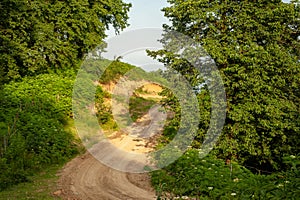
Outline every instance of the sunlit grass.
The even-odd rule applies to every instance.
[[[32,199],[41,200],[45,200],[62,199],[58,197],[53,195],[53,191],[54,192],[58,190],[57,185],[57,181],[59,177],[56,175],[58,171],[58,170],[62,168],[62,164],[58,165],[53,165],[30,177],[29,178],[30,182],[21,183],[17,185],[11,187],[1,192],[0,193],[0,199],[3,200],[25,200]]]

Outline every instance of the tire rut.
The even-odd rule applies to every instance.
[[[138,174],[122,172],[111,168],[103,164],[88,153],[86,153],[82,156],[78,156],[66,165],[59,174],[61,176],[58,183],[60,190],[60,198],[71,200],[125,200],[152,200],[156,199],[155,192],[151,187],[149,174],[145,173]]]

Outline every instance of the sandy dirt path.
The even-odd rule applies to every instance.
[[[131,164],[130,157],[126,154],[131,153],[138,153],[140,156],[152,150],[150,138],[141,138],[133,137],[123,132],[118,132],[111,136],[108,142],[103,142],[96,145],[83,155],[75,158],[64,167],[60,173],[60,179],[58,184],[60,189],[57,193],[64,199],[81,200],[125,200],[129,199],[136,200],[152,200],[156,199],[155,192],[152,188],[150,182],[150,176],[146,173],[128,173],[117,170],[103,164],[98,160],[95,157],[106,160],[114,166],[118,166],[124,169]],[[149,130],[151,130],[155,127],[160,126],[154,121],[152,121],[146,115],[142,118],[151,122],[148,123],[144,121],[140,122],[137,124],[133,124],[134,130],[141,133],[141,136],[145,136],[149,134]],[[149,113],[160,119],[160,117],[157,117],[158,108],[156,107]],[[134,169],[140,160],[139,158],[137,162],[133,162]],[[149,125],[147,129],[143,128],[144,123]],[[140,128],[138,124],[142,125]],[[139,167],[142,168],[144,164]],[[93,154],[92,156],[89,152]]]
[[[61,172],[61,177],[58,184],[60,189],[59,195],[64,199],[75,200],[125,200],[129,199],[136,200],[152,200],[156,199],[154,190],[151,187],[149,175],[145,173],[137,174],[132,174],[118,171],[106,166],[101,163],[88,153],[85,154],[74,159],[65,166]]]
[[[77,157],[65,165],[58,175],[60,176],[58,183],[59,190],[53,194],[68,200],[156,200],[155,191],[151,186],[149,173],[131,173],[119,171],[105,165],[95,158],[99,153],[101,154],[98,158],[104,155],[104,157],[108,156],[108,161],[111,156],[114,161],[122,164],[127,165],[125,157],[128,152],[141,154],[153,151],[155,139],[159,133],[163,130],[163,124],[161,124],[166,118],[166,114],[160,111],[161,106],[153,106],[149,112],[125,130],[116,132],[108,137],[108,141],[102,143],[99,149],[96,144],[93,151],[93,148],[83,155]],[[159,86],[151,84],[145,87],[149,92],[143,97],[158,97],[158,92],[162,90]],[[114,151],[116,147],[120,150]]]
[[[137,122],[132,124],[130,130],[133,135],[123,132],[117,132],[109,137],[109,142],[105,142],[101,143],[100,147],[94,146],[96,147],[89,150],[94,154],[92,155],[88,152],[81,156],[77,157],[67,164],[61,171],[59,175],[60,179],[58,183],[59,190],[54,193],[56,194],[64,199],[73,200],[151,200],[156,199],[155,192],[151,186],[150,181],[150,176],[146,173],[129,173],[118,171],[103,164],[93,156],[96,156],[100,153],[99,157],[107,156],[112,164],[121,166],[123,162],[125,164],[121,168],[127,167],[128,163],[126,159],[128,152],[135,153],[142,155],[154,149],[153,138],[161,131],[163,127],[160,123],[166,118],[166,114],[159,111],[161,107],[159,106],[155,106],[149,110],[148,114],[144,116]],[[116,147],[119,151],[114,151]],[[113,163],[109,158],[113,158]]]

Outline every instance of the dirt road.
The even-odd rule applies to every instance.
[[[150,152],[152,149],[147,138],[139,138],[133,137],[123,132],[117,132],[107,141],[102,142],[96,145],[85,154],[74,159],[64,167],[60,174],[59,187],[60,189],[59,194],[63,199],[82,200],[125,200],[129,199],[138,200],[151,200],[156,199],[154,190],[151,187],[149,174],[145,173],[127,173],[111,168],[110,166],[115,166],[115,168],[124,169],[133,167],[133,170],[142,170],[146,161],[142,161],[144,153]],[[140,133],[144,136],[149,133],[149,130],[152,130],[151,125],[158,126],[156,122],[151,122],[149,128],[141,128],[135,124],[133,125],[136,130],[144,130],[145,133]],[[99,160],[107,162],[109,166],[104,165]],[[133,163],[131,159],[136,159]],[[144,119],[148,119],[146,116]],[[145,124],[143,121],[141,124]]]
[[[145,173],[127,173],[130,172],[142,172],[147,160],[146,154],[152,151],[155,144],[155,139],[159,133],[163,130],[164,122],[167,113],[161,112],[161,107],[156,105],[149,110],[148,114],[139,119],[130,126],[123,130],[113,133],[106,139],[93,146],[88,152],[81,156],[77,157],[70,162],[61,170],[58,185],[59,190],[55,192],[55,195],[70,200],[156,200],[155,190],[151,187],[149,174]],[[146,95],[157,97],[161,88],[156,85],[149,84],[146,89],[152,93]],[[121,91],[127,91],[128,87],[126,85],[125,89],[121,87]],[[119,114],[123,108],[120,106]],[[123,171],[119,171],[115,169],[123,169]],[[127,171],[131,166],[133,169]],[[133,85],[136,83],[130,83]]]
[[[153,148],[153,142],[151,138],[161,131],[163,127],[160,122],[166,118],[166,114],[159,111],[160,106],[155,106],[149,110],[148,114],[144,116],[137,122],[132,124],[130,130],[134,133],[131,135],[124,132],[117,132],[105,141],[99,143],[89,150],[93,155],[87,153],[74,159],[64,167],[60,174],[59,186],[60,190],[55,193],[64,199],[81,200],[125,200],[129,199],[138,200],[152,200],[156,199],[155,192],[151,186],[150,181],[150,176],[146,173],[130,173],[122,172],[102,164],[99,160],[106,161],[111,165],[124,169],[130,165],[137,169],[138,164],[141,164],[140,169],[144,167],[143,163],[137,155],[141,155],[143,159],[144,153],[150,152]],[[132,162],[131,158],[137,158],[137,162]],[[131,157],[131,154],[136,156]]]
[[[149,175],[144,173],[142,174],[131,174],[118,171],[106,166],[101,163],[88,153],[84,155],[76,158],[66,165],[61,173],[61,177],[59,181],[60,192],[59,193],[63,199],[78,200],[125,200],[129,199],[136,200],[152,200],[156,199],[154,190],[151,187]]]

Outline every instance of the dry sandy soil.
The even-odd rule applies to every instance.
[[[76,200],[130,200],[151,200],[156,199],[155,192],[150,183],[150,176],[146,173],[129,173],[118,171],[103,164],[94,157],[94,156],[87,152],[83,155],[75,158],[64,167],[59,174],[60,178],[58,184],[59,190],[55,192],[55,195],[62,197],[63,199]],[[158,107],[155,107],[149,111],[148,115],[143,116],[140,120],[132,125],[131,129],[135,130],[135,137],[131,137],[130,134],[120,131],[109,136],[110,145],[121,149],[124,151],[142,153],[150,152],[153,148],[153,138],[157,132],[155,134],[149,135],[149,130],[160,128],[161,131],[162,127],[153,119],[160,121],[165,117],[158,113]],[[162,89],[156,85],[147,85],[147,90],[151,91],[151,98],[156,91],[160,91]],[[138,132],[141,134],[136,134]]]
[[[154,190],[151,187],[149,175],[145,173],[137,174],[132,174],[119,171],[106,166],[101,163],[88,153],[87,153],[82,156],[76,158],[67,164],[61,172],[61,177],[58,184],[60,188],[58,193],[63,199],[78,200],[122,200],[126,199],[141,200],[151,200],[156,199]]]

